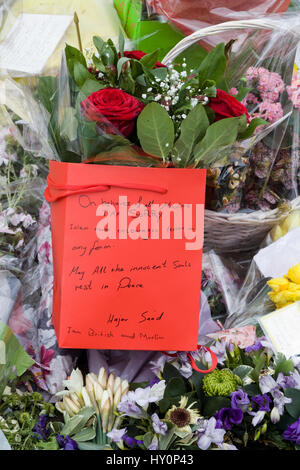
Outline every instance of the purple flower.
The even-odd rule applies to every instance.
[[[224,437],[226,430],[217,428],[217,422],[215,418],[216,417],[212,417],[208,420],[198,420],[198,427],[195,432],[198,437],[197,443],[198,447],[202,450],[208,450],[212,444],[216,444],[218,446],[224,443]]]
[[[57,441],[60,448],[64,450],[78,450],[78,444],[68,436],[57,435],[56,438]]]
[[[135,439],[135,438],[125,435],[123,437],[124,442],[128,445],[127,446],[132,448],[135,447],[140,444],[143,445],[144,443],[143,441]]]
[[[217,412],[215,416],[217,423],[216,427],[219,429],[222,428],[226,430],[230,430],[231,429],[233,425],[237,425],[241,423],[243,419],[243,413],[241,409],[225,408],[223,408]]]
[[[286,440],[295,442],[297,444],[295,445],[300,445],[300,418],[298,418],[298,420],[289,426],[288,427],[284,432],[283,434],[283,438]]]
[[[258,395],[254,397],[252,397],[251,404],[252,408],[254,409],[258,407],[258,411],[263,411],[267,412],[271,410],[270,409],[271,398],[266,394],[262,395]]]
[[[147,449],[147,450],[151,450],[155,451],[159,449],[158,440],[158,439],[155,435],[151,443]]]
[[[160,382],[160,381],[159,377],[155,377],[150,383],[150,387],[152,387],[156,384]]]
[[[231,400],[231,407],[234,409],[239,409],[243,411],[241,412],[246,412],[249,406],[250,402],[250,401],[247,394],[241,389],[238,390],[230,394]]]
[[[277,388],[279,388],[279,386],[277,382],[269,375],[265,375],[259,378],[259,383],[260,389],[264,395],[265,394],[268,393]]]
[[[283,415],[285,405],[292,402],[292,399],[285,396],[284,393],[277,389],[272,392],[273,399],[274,405],[277,408],[280,415]]]
[[[156,413],[154,413],[151,417],[152,421],[153,429],[156,434],[166,435],[168,428],[167,424],[161,421]]]
[[[256,352],[264,348],[263,347],[262,342],[258,341],[253,345],[249,346],[245,348],[245,352],[248,353],[252,352]]]
[[[32,430],[34,434],[39,440],[44,440],[45,442],[48,438],[50,433],[49,432],[46,428],[47,424],[47,415],[44,415],[40,416],[35,427]]]
[[[112,440],[112,442],[116,443],[120,443],[123,439],[123,438],[126,433],[127,429],[125,428],[123,429],[114,429],[108,433],[107,432],[107,436]]]

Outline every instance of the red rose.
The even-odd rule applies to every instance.
[[[147,54],[141,51],[124,51],[124,57],[130,58],[138,60],[142,59],[142,58]],[[160,62],[157,61],[154,67],[155,68],[167,67],[165,65]]]
[[[96,122],[102,130],[109,134],[121,134],[126,137],[130,136],[134,130],[136,122],[136,119],[144,108],[144,104],[137,99],[122,90],[113,88],[106,88],[92,94],[81,103],[81,111],[85,118],[88,120]]]
[[[225,92],[225,91],[218,89],[216,98],[211,98],[208,105],[215,113],[215,122],[225,118],[237,117],[245,114],[247,118],[247,122],[250,122],[250,116],[246,107],[240,103],[237,99],[230,95]]]

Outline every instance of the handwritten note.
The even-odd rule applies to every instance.
[[[54,52],[60,41],[73,20],[73,16],[59,15],[20,14],[12,29],[5,39],[0,45],[0,69],[12,73],[16,76],[21,76],[24,74],[36,75],[41,74],[49,59]]]
[[[260,319],[260,323],[266,335],[274,346],[275,352],[282,352],[288,359],[292,356],[300,354],[300,302],[295,303],[264,316]]]
[[[93,185],[94,183],[111,185],[106,191],[69,195],[52,204],[52,230],[55,280],[53,320],[61,347],[80,348],[147,350],[195,350],[197,346],[200,301],[205,189],[205,170],[188,170],[114,167],[108,166],[67,164],[50,162],[50,177],[59,186]],[[167,224],[163,212],[157,210],[156,203],[161,208],[171,208],[176,206],[182,215],[181,220],[172,213]],[[113,213],[104,217],[98,216],[102,206],[115,208]],[[165,195],[151,190],[151,186],[166,188]],[[188,221],[186,215],[193,208],[194,218]],[[142,183],[147,190],[134,189],[135,184],[140,189]],[[197,244],[196,232],[201,239]],[[164,235],[168,239],[161,239],[164,227]],[[128,219],[124,224],[125,213]],[[131,207],[135,207],[134,215]]]

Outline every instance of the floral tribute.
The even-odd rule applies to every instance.
[[[39,94],[41,102],[50,114],[49,133],[58,156],[62,161],[99,163],[144,165],[186,168],[207,168],[217,160],[227,158],[229,154],[252,136],[258,126],[268,124],[262,117],[250,117],[248,110],[241,102],[241,98],[230,95],[223,81],[227,65],[226,46],[223,42],[209,53],[196,69],[189,71],[185,59],[181,66],[171,65],[167,67],[158,61],[159,49],[147,55],[140,51],[124,51],[124,38],[120,36],[118,49],[110,39],[106,42],[94,36],[94,51],[88,53],[88,59],[77,49],[67,46],[65,51],[70,104],[67,108],[60,109],[59,94],[63,91],[59,87],[59,80],[53,77],[40,77],[39,82]]]

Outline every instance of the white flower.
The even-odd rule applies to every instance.
[[[76,393],[80,396],[82,393],[83,386],[84,384],[83,377],[81,371],[77,368],[77,369],[72,371],[70,378],[67,380],[63,380],[63,386],[69,390],[67,391],[58,392],[57,395],[59,396],[71,393]]]

